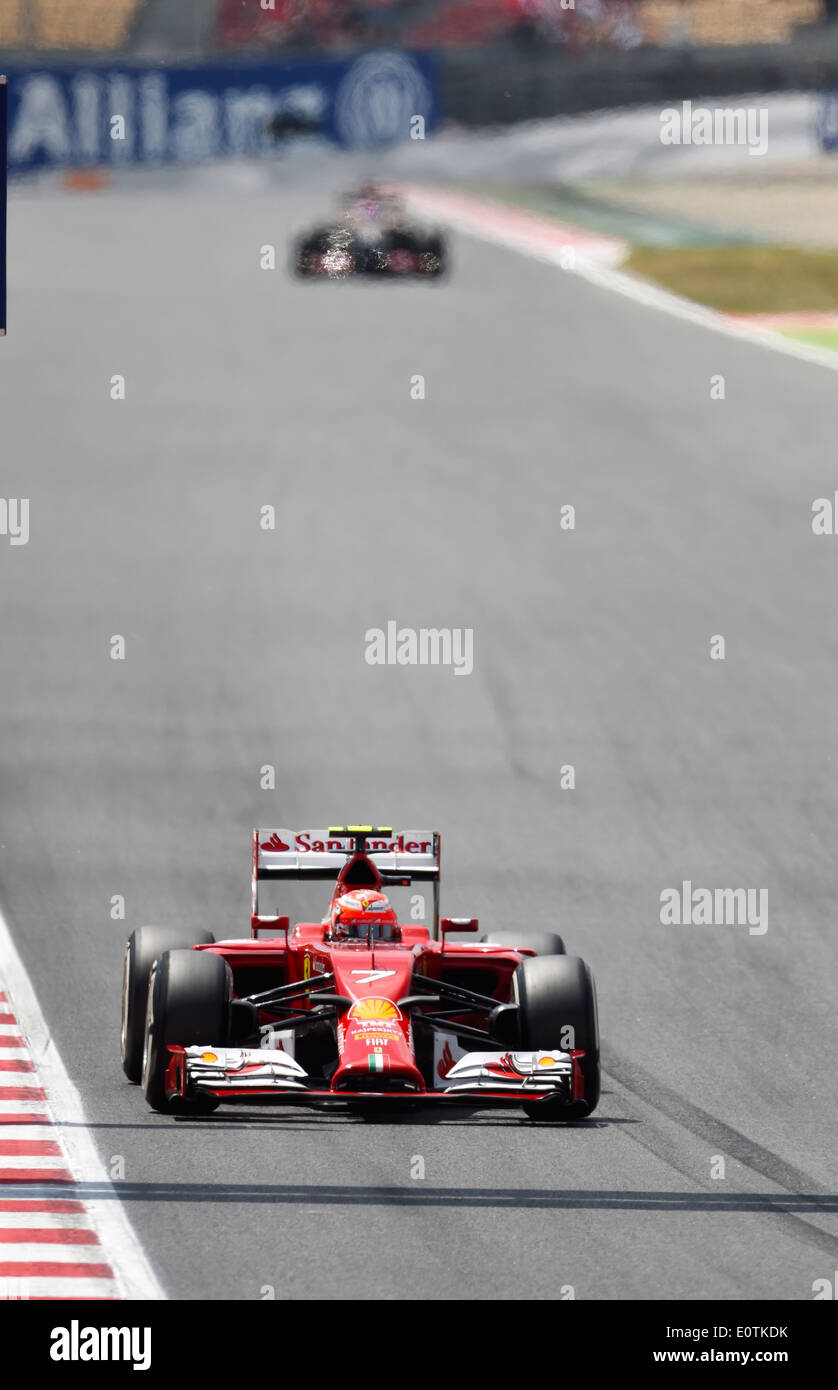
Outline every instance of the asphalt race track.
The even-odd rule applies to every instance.
[[[327,185],[272,184],[246,172],[234,181],[128,182],[102,195],[65,195],[49,185],[16,194],[10,206],[10,305],[0,390],[4,494],[31,499],[29,544],[0,543],[0,894],[16,940],[105,1159],[124,1158],[121,1194],[155,1271],[171,1298],[338,1298],[555,1298],[570,1284],[578,1299],[803,1298],[836,1269],[834,977],[838,715],[838,541],[811,534],[812,500],[835,492],[838,413],[834,373],[658,314],[498,246],[458,237],[454,273],[445,285],[295,284],[285,271],[288,236],[328,207]],[[224,1112],[196,1123],[155,1116],[122,1077],[118,1054],[119,977],[125,935],[140,922],[177,921],[233,935],[248,931],[250,827],[371,818],[443,832],[443,911],[559,929],[597,974],[607,1070],[602,1105],[588,1124],[537,1127],[516,1114],[440,1112],[367,1120],[298,1109]],[[474,628],[475,671],[366,665],[364,632],[387,623]],[[683,882],[768,890],[768,928],[660,925],[660,892]],[[277,245],[277,271],[259,269],[259,248]],[[576,506],[576,531],[559,530],[559,509]],[[710,400],[710,376],[725,375],[726,400]],[[126,637],[126,660],[109,659],[111,635]],[[276,791],[260,790],[262,765],[276,766]],[[126,922],[110,920],[113,894],[126,897]],[[277,530],[259,529],[264,504],[276,506]],[[410,377],[425,375],[426,400],[410,399]],[[726,661],[709,659],[713,635],[725,635]],[[575,767],[576,790],[560,790],[560,767]],[[126,400],[109,399],[115,373],[126,377]],[[715,1155],[727,1158],[724,1180],[710,1177]]]

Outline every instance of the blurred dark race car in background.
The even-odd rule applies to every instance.
[[[409,221],[399,195],[375,185],[365,185],[358,193],[349,195],[333,222],[310,230],[299,238],[294,247],[293,270],[298,276],[336,279],[355,275],[379,277],[441,277],[447,269],[447,254],[444,238],[437,229],[419,227]]]

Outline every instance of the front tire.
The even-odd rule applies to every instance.
[[[600,1096],[600,1063],[598,1017],[595,983],[590,969],[581,958],[569,956],[543,956],[524,959],[513,976],[513,996],[518,1005],[519,1040],[522,1048],[528,1050],[583,1050],[585,1055],[579,1061],[585,1093],[581,1099],[568,1103],[548,1100],[528,1103],[524,1107],[527,1114],[534,1119],[567,1119],[584,1118],[594,1112]]]
[[[215,942],[212,932],[165,926],[142,926],[133,931],[126,945],[123,970],[121,1034],[121,1061],[126,1076],[133,1084],[141,1081],[148,984],[152,966],[156,958],[171,949],[182,949]]]
[[[166,1075],[170,1059],[168,1044],[225,1046],[228,1041],[232,977],[229,965],[222,957],[209,952],[173,950],[165,953],[155,961],[149,984],[144,1046],[142,1083],[145,1096],[152,1109],[162,1113],[177,1111],[205,1113],[216,1108],[218,1100],[203,1095],[193,1100],[169,1100],[166,1093]]]
[[[416,247],[421,257],[421,273],[424,278],[442,278],[447,274],[448,264],[445,243],[441,236],[432,234]]]

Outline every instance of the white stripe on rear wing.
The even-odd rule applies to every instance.
[[[329,833],[327,829],[295,831],[287,829],[256,830],[257,852],[257,873],[259,879],[285,877],[328,879],[335,878],[355,849],[355,837],[350,834],[338,835]],[[364,851],[382,874],[392,874],[419,879],[431,879],[439,876],[439,834],[432,831],[407,831],[379,837],[367,837]]]

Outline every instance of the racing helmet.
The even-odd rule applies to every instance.
[[[391,937],[398,920],[397,914],[384,893],[369,887],[344,892],[332,905],[330,926],[332,936],[366,937],[371,926],[376,939]]]

